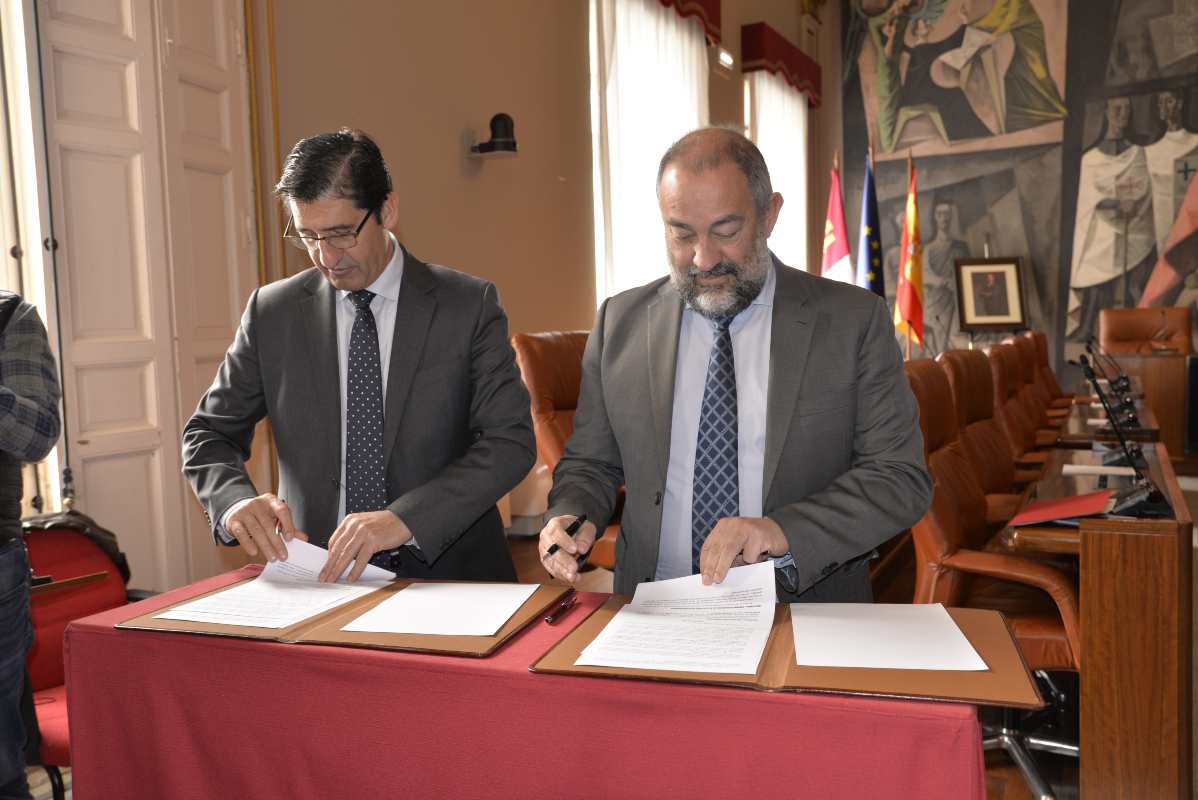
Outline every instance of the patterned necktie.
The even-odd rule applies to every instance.
[[[357,310],[350,337],[347,390],[345,514],[380,510],[386,507],[385,472],[383,462],[383,422],[382,381],[377,328],[369,305],[375,294],[362,289],[349,295]]]
[[[710,356],[699,421],[693,484],[692,511],[692,571],[698,574],[700,553],[704,542],[714,526],[721,518],[739,515],[738,446],[737,395],[734,356],[729,328],[732,317],[714,320],[715,339]]]

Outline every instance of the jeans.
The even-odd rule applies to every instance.
[[[24,751],[25,733],[21,712],[21,699],[26,655],[32,643],[33,633],[30,611],[30,572],[24,542],[19,538],[0,545],[0,800],[26,800],[30,797],[26,781]]]

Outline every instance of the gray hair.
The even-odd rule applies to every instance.
[[[700,172],[717,167],[726,161],[732,161],[747,179],[757,213],[761,218],[766,216],[773,191],[767,166],[761,152],[754,143],[738,131],[731,128],[712,126],[691,131],[672,144],[661,159],[656,181],[659,187],[665,171],[670,165],[678,162],[690,172]]]

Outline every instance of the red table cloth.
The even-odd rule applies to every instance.
[[[970,705],[756,691],[721,687],[533,674],[527,668],[607,596],[583,593],[580,605],[554,627],[537,621],[487,660],[114,629],[114,624],[254,574],[252,566],[78,621],[66,631],[66,663],[74,796],[80,800],[123,798],[344,798],[377,797],[524,798],[806,797],[821,798],[984,798],[985,780],[978,720]]]

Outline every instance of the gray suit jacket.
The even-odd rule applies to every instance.
[[[447,268],[425,264],[405,251],[386,393],[384,451],[389,508],[401,517],[419,542],[419,549],[401,547],[402,573],[414,577],[507,580],[516,579],[495,502],[524,477],[536,459],[528,399],[508,341],[507,321],[493,284]],[[342,468],[341,459],[341,417],[335,312],[336,291],[315,268],[256,290],[249,300],[239,328],[214,381],[185,428],[183,438],[184,471],[212,524],[237,500],[258,495],[244,468],[256,422],[266,415],[271,421],[279,462],[279,495],[289,503],[296,525],[323,546],[335,528]]]
[[[931,481],[926,470],[916,402],[910,389],[884,301],[868,291],[788,268],[775,260],[777,281],[772,323],[763,485],[763,512],[783,529],[798,567],[797,595],[824,601],[868,598],[866,562],[874,547],[920,519],[931,499]],[[547,516],[584,513],[603,531],[612,513],[618,487],[625,484],[626,494],[617,546],[615,592],[631,594],[638,583],[653,580],[658,557],[662,505],[669,455],[676,360],[683,301],[666,278],[608,299],[599,312],[584,355],[582,386],[573,434],[555,471]]]

